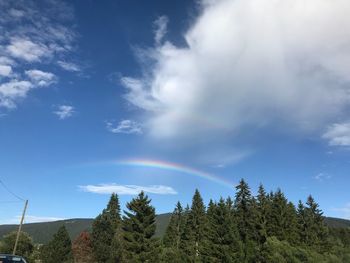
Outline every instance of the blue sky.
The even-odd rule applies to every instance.
[[[240,178],[246,179],[254,194],[261,181],[268,190],[282,189],[291,201],[305,200],[312,193],[327,216],[350,218],[349,171],[350,122],[349,118],[350,36],[338,30],[350,26],[350,3],[341,0],[329,1],[312,0],[305,3],[291,1],[232,1],[228,0],[206,1],[4,1],[0,1],[0,178],[14,193],[30,200],[26,222],[33,222],[78,217],[94,217],[104,208],[111,192],[119,192],[123,207],[141,188],[148,193],[158,213],[172,211],[176,202],[189,203],[195,188],[199,188],[206,202],[235,194],[233,188]],[[16,223],[24,205],[7,191],[1,190],[0,204],[1,210],[0,223]]]

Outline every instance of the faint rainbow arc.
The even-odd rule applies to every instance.
[[[129,166],[154,168],[171,171],[187,174],[209,180],[213,182],[221,184],[231,188],[233,187],[234,183],[227,180],[216,175],[209,173],[193,168],[180,164],[161,160],[139,159],[124,159],[126,160],[120,160],[116,161],[117,165]]]

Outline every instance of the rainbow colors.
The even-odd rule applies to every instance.
[[[229,182],[229,181],[212,174],[195,169],[190,167],[175,163],[168,162],[160,160],[140,159],[129,159],[125,160],[121,160],[117,161],[117,165],[133,166],[146,167],[155,168],[182,173],[202,178],[227,186],[231,188],[233,187],[233,182]]]

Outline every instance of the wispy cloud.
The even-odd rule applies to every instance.
[[[62,68],[67,71],[74,72],[80,72],[81,70],[80,66],[79,66],[76,64],[72,62],[60,61],[58,61],[57,64]]]
[[[106,184],[100,184],[98,185],[91,185],[79,186],[79,189],[85,192],[87,192],[99,194],[109,194],[116,193],[120,195],[135,195],[143,191],[147,193],[163,195],[174,195],[178,193],[170,186],[158,185],[145,186],[131,185]]]
[[[74,114],[75,110],[75,108],[73,106],[69,105],[60,105],[57,110],[53,112],[55,114],[62,120],[66,119],[70,117]]]
[[[61,220],[65,220],[65,218],[57,217],[53,217],[39,216],[27,215],[25,218],[25,223],[31,223],[46,222],[57,221]]]
[[[135,134],[142,134],[142,128],[140,124],[135,121],[131,120],[122,120],[116,125],[115,125],[111,122],[107,122],[106,124],[107,130],[113,133]]]
[[[323,138],[328,140],[330,146],[350,146],[350,122],[343,122],[345,123],[340,123],[332,124],[332,125],[328,127],[327,131],[323,134]]]
[[[316,180],[320,182],[324,182],[323,181],[331,179],[333,177],[330,174],[322,172],[319,173],[313,177]]]
[[[155,26],[154,34],[154,38],[156,45],[159,45],[167,32],[167,25],[169,21],[168,17],[163,15],[164,16],[157,17],[159,18],[154,21],[154,28]]]
[[[58,79],[53,73],[47,72],[43,69],[49,65],[56,65],[57,60],[62,61],[75,50],[74,45],[77,35],[67,24],[74,25],[74,19],[72,7],[64,2],[56,0],[46,1],[40,4],[32,0],[20,0],[15,3],[11,1],[0,1],[0,27],[2,31],[0,38],[0,107],[8,109],[14,109],[19,101],[27,96],[30,90],[39,87],[45,87],[56,83]],[[69,65],[72,72],[78,68],[67,64],[66,69]]]
[[[56,221],[65,220],[65,218],[57,217],[39,216],[30,215],[26,215],[25,218],[24,223],[34,223],[47,222],[51,222]],[[19,224],[20,222],[21,216],[19,215],[14,218],[6,221],[2,221],[1,224]]]
[[[26,38],[22,38],[14,37],[16,38],[12,38],[10,44],[5,48],[12,57],[25,60],[27,62],[37,62],[41,60],[42,58],[46,57],[50,57],[52,54],[52,50],[49,49],[45,44],[41,43],[35,43],[30,40],[31,39]]]
[[[24,72],[35,85],[43,87],[48,86],[56,82],[57,77],[52,73],[48,72],[41,71],[41,70],[34,69],[32,70],[28,70]]]

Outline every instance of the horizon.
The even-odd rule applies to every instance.
[[[25,223],[68,218],[93,218],[101,212],[113,192],[118,194],[122,207],[142,190],[151,198],[157,214],[171,213],[177,201],[189,205],[195,189],[199,189],[205,203],[234,195],[236,183],[243,177],[255,195],[261,182],[268,193],[280,188],[294,204],[312,194],[326,216],[350,220],[349,170],[350,142],[349,96],[350,72],[350,35],[338,30],[350,26],[350,4],[343,1],[322,2],[313,0],[303,4],[288,0],[282,3],[265,0],[260,2],[223,0],[211,1],[182,0],[173,2],[157,0],[143,1],[45,1],[15,1],[0,1],[0,92],[0,190],[0,207],[7,212],[0,215],[0,225],[18,221],[23,209],[23,199],[30,200]]]

